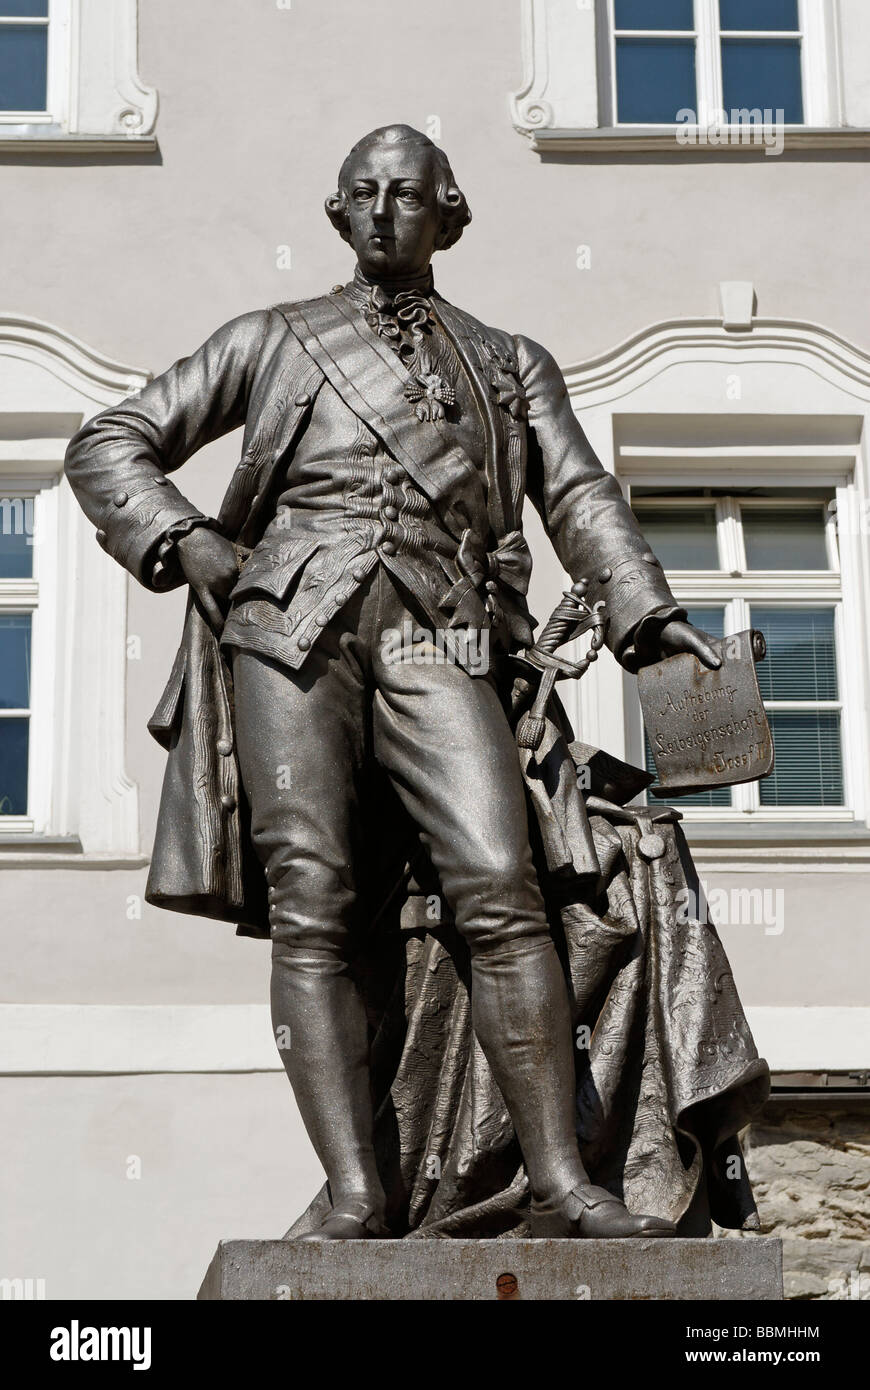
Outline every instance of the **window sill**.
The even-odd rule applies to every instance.
[[[158,149],[156,134],[72,134],[48,127],[32,126],[11,126],[4,128],[0,124],[0,157],[13,156],[26,156],[36,153],[52,153],[61,155],[133,153],[137,154],[154,152]]]
[[[747,143],[739,137],[747,135],[747,129],[735,132],[736,139],[727,139],[720,144],[704,143],[680,143],[677,139],[678,127],[633,127],[625,126],[586,129],[544,128],[528,131],[530,147],[537,153],[569,154],[578,153],[606,155],[627,152],[673,153],[675,157],[692,154],[763,156],[769,151],[773,155],[776,148],[764,144],[762,127],[756,128],[758,137]],[[784,134],[785,151],[813,149],[870,149],[870,129],[845,127],[815,128],[788,128]],[[685,142],[687,131],[683,126],[679,131]]]
[[[746,821],[683,820],[682,827],[694,855],[699,872],[720,872],[758,874],[770,871],[786,873],[811,873],[870,872],[870,827],[859,821],[764,821],[747,817]]]
[[[39,836],[16,832],[6,833],[0,832],[0,871],[17,868],[40,868],[135,869],[147,866],[150,861],[148,856],[137,853],[85,853],[78,836]]]
[[[687,837],[697,845],[751,843],[760,845],[863,844],[870,848],[870,827],[858,821],[768,820],[747,816],[745,820],[683,820],[682,825]]]

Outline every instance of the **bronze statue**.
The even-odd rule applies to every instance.
[[[558,641],[590,626],[630,672],[678,651],[718,666],[709,638],[688,624],[617,485],[590,450],[553,357],[533,341],[485,326],[433,290],[431,257],[456,243],[472,215],[444,154],[420,133],[398,124],[370,133],[347,155],[326,214],[358,258],[353,280],[320,298],[255,311],[231,322],[132,399],[92,419],[69,444],[66,472],[106,551],[153,591],[190,585],[184,641],[150,729],[170,752],[147,898],[165,907],[238,922],[240,932],[272,937],[272,1016],[282,1059],[329,1184],[289,1234],[311,1239],[527,1231],[534,1236],[665,1236],[721,1224],[750,1226],[757,1221],[734,1135],[764,1096],[768,1075],[754,1048],[716,932],[695,913],[680,923],[677,896],[694,878],[673,810],[624,806],[650,779],[573,739],[552,689]],[[535,644],[525,597],[531,565],[520,513],[530,495],[575,586],[548,635]],[[168,477],[203,444],[244,423],[243,454],[215,521],[187,502]]]

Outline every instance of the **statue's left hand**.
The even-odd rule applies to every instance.
[[[683,652],[692,653],[705,665],[711,669],[721,668],[721,659],[711,646],[712,639],[710,635],[686,622],[674,619],[663,627],[659,636],[660,652],[659,660]]]
[[[178,539],[176,545],[181,568],[189,584],[199,599],[210,625],[217,633],[221,629],[231,590],[238,578],[239,566],[235,550],[231,542],[215,531],[204,527],[198,527]]]

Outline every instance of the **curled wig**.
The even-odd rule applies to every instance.
[[[326,199],[325,208],[330,221],[345,241],[351,242],[348,210],[347,182],[355,155],[362,149],[378,144],[413,144],[431,149],[436,188],[437,206],[442,220],[435,248],[444,251],[456,243],[471,220],[471,213],[466,198],[458,186],[446,155],[424,134],[406,125],[395,125],[376,129],[355,144],[344,161],[339,172],[337,192]]]

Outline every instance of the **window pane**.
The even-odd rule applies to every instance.
[[[674,124],[681,109],[696,110],[695,40],[618,39],[616,49],[618,116],[620,122],[634,124]]]
[[[775,751],[775,768],[770,777],[759,782],[761,806],[843,806],[844,791],[840,731],[840,717],[838,712],[799,712],[773,711],[768,714]]]
[[[688,622],[694,626],[699,628],[715,638],[722,638],[724,634],[724,608],[703,608],[687,606]]]
[[[0,0],[0,16],[31,17],[48,17],[48,0]]]
[[[17,498],[0,498],[0,579],[32,578],[33,568],[33,546],[28,543],[33,538],[33,500]]]
[[[18,27],[2,25],[0,29],[0,111],[45,111],[47,99],[47,26]]]
[[[0,719],[0,815],[23,815],[27,813],[27,795],[29,720],[25,718]]]
[[[743,110],[782,111],[785,124],[802,124],[804,119],[802,89],[800,40],[782,40],[723,39],[721,45],[724,106],[727,111]]]
[[[645,538],[667,572],[673,570],[720,570],[714,507],[662,509],[645,509],[639,502],[634,508]]]
[[[693,0],[615,0],[615,29],[644,30],[694,30]]]
[[[720,0],[720,27],[724,30],[735,30],[770,31],[779,30],[796,31],[800,29],[797,0]]]
[[[30,706],[30,657],[31,615],[0,615],[0,709],[24,709]]]
[[[830,701],[838,699],[838,683],[833,608],[785,610],[752,606],[752,624],[764,634],[767,644],[767,657],[757,667],[760,691],[765,700],[789,700]]]
[[[675,799],[675,803],[680,807],[730,807],[732,803],[731,788],[721,787]],[[724,609],[720,608],[712,609],[688,608],[688,621],[693,625],[707,632],[714,637],[721,638],[724,634]],[[648,740],[645,736],[646,769],[652,776],[656,776],[655,764]],[[648,798],[653,804],[657,798]]]
[[[825,544],[824,513],[822,508],[810,508],[767,507],[741,509],[748,570],[826,570],[830,568]]]

